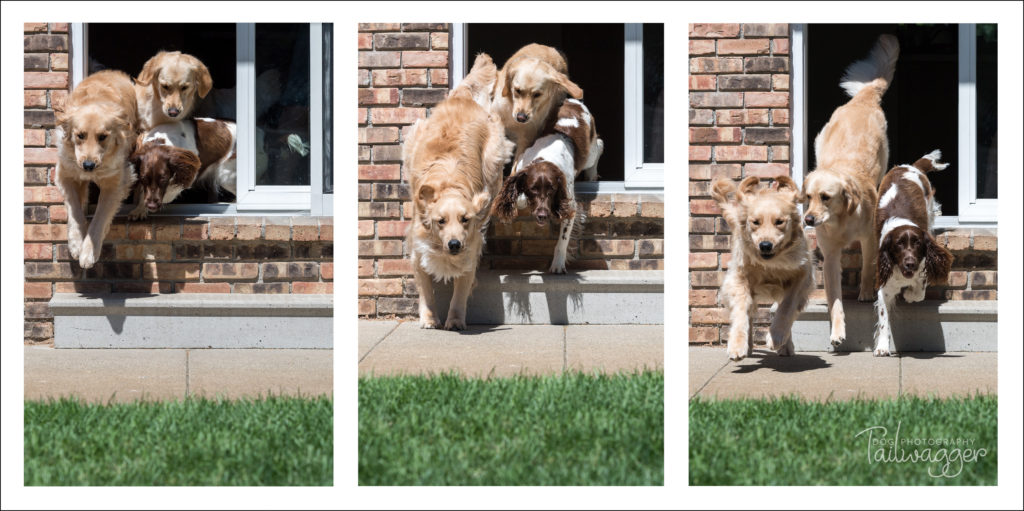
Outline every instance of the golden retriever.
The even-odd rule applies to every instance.
[[[727,347],[728,358],[736,362],[752,353],[751,321],[759,301],[770,300],[776,305],[767,340],[768,347],[782,356],[794,355],[791,328],[797,316],[804,308],[814,284],[810,250],[801,222],[798,206],[800,193],[794,181],[786,176],[776,177],[777,187],[758,189],[759,178],[752,176],[743,180],[738,187],[732,179],[718,178],[713,184],[711,195],[718,203],[732,233],[732,258],[720,292],[722,301],[730,310],[730,328]]]
[[[504,125],[507,135],[516,145],[514,161],[518,161],[521,154],[532,145],[551,117],[555,115],[567,96],[582,100],[583,90],[567,77],[567,66],[564,56],[555,48],[534,43],[523,47],[510,57],[498,74],[492,94],[491,111],[497,114]]]
[[[201,98],[205,98],[212,88],[212,78],[206,66],[196,57],[176,51],[172,52],[161,51],[147,61],[135,81],[135,85],[141,129],[148,130],[160,124],[187,119]]]
[[[56,184],[64,196],[68,215],[68,243],[71,256],[79,261],[81,268],[91,268],[99,257],[103,242],[115,213],[130,191],[136,175],[128,161],[136,135],[138,115],[135,92],[130,77],[119,71],[106,70],[98,72],[86,78],[74,90],[56,114],[59,131],[58,160],[56,170]],[[92,222],[87,224],[85,213],[88,201],[90,181],[100,188],[100,195]]]
[[[500,121],[475,102],[470,88],[460,86],[444,101],[434,108],[429,118],[418,122],[410,129],[403,146],[403,162],[408,171],[413,207],[408,242],[419,298],[420,325],[424,328],[437,328],[441,326],[435,307],[432,281],[454,281],[454,288],[444,328],[448,330],[466,329],[466,304],[475,283],[477,266],[484,246],[483,232],[486,228],[491,202],[501,186],[502,170],[511,157],[512,145],[506,138]],[[478,58],[471,75],[477,71],[487,73],[490,58]]]
[[[878,244],[874,218],[878,184],[887,167],[888,147],[885,117],[880,102],[892,79],[899,50],[898,40],[893,35],[881,35],[868,58],[855,62],[847,70],[840,84],[853,99],[835,110],[829,121],[815,139],[816,169],[808,174],[804,182],[805,224],[814,227],[824,261],[823,276],[831,324],[830,344],[834,347],[841,345],[846,339],[845,316],[842,301],[841,276],[841,258],[843,248],[857,240],[861,248],[860,301],[871,301],[874,297],[874,283]]]

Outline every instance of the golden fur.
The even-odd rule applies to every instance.
[[[99,71],[86,78],[72,92],[63,106],[55,112],[60,135],[58,143],[58,160],[56,170],[56,184],[64,196],[68,215],[68,246],[72,258],[77,259],[82,268],[91,268],[99,257],[103,242],[115,213],[130,191],[135,176],[128,160],[137,132],[137,106],[135,94],[130,78],[121,71]],[[88,201],[90,181],[101,189],[97,205],[91,224],[87,223],[85,213]]]
[[[518,160],[523,151],[530,147],[546,125],[549,118],[556,114],[567,96],[577,99],[583,98],[583,90],[568,79],[566,60],[559,51],[551,47],[534,43],[523,47],[510,57],[498,74],[492,94],[491,112],[497,114],[504,125],[507,136],[516,144],[514,162]]]
[[[161,51],[147,61],[135,81],[135,85],[141,129],[148,130],[160,124],[187,119],[201,98],[205,98],[212,88],[212,78],[206,66],[194,56],[177,52],[165,52]]]
[[[418,122],[410,129],[403,146],[403,162],[408,172],[413,205],[408,241],[419,297],[420,324],[424,328],[437,328],[441,326],[434,303],[432,282],[454,279],[454,289],[444,328],[450,330],[460,330],[466,328],[466,303],[475,284],[476,270],[484,246],[483,231],[486,227],[491,202],[501,186],[502,170],[511,157],[512,145],[506,138],[500,121],[475,102],[469,87],[460,86],[444,101],[434,108],[429,118]],[[467,83],[475,79],[471,70]]]
[[[732,232],[732,258],[720,291],[720,299],[730,310],[730,329],[727,348],[729,358],[737,362],[752,353],[751,321],[759,301],[769,300],[778,304],[774,314],[767,339],[768,347],[783,357],[794,353],[791,331],[792,324],[806,305],[807,298],[814,286],[810,251],[802,226],[798,208],[799,192],[795,183],[785,175],[777,178],[778,187],[758,189],[759,179],[751,175],[737,186],[731,179],[719,178],[713,184],[712,197],[717,201]]]
[[[846,338],[844,309],[842,304],[841,263],[842,250],[854,241],[860,241],[862,263],[861,267],[859,301],[874,300],[874,282],[878,243],[874,227],[878,184],[887,167],[888,147],[885,116],[880,106],[880,101],[890,82],[898,53],[898,43],[894,36],[882,35],[869,58],[850,65],[842,85],[852,96],[851,100],[835,110],[829,121],[815,139],[816,167],[804,180],[805,224],[814,227],[824,261],[823,276],[831,324],[830,343],[839,346]]]

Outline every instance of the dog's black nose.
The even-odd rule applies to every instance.
[[[171,117],[175,117],[179,115],[180,111],[179,109],[175,108],[169,108],[167,112],[167,114]]]
[[[462,245],[460,241],[452,239],[448,243],[448,248],[451,253],[454,254],[458,253],[461,249]]]
[[[804,219],[806,225],[810,226],[814,226],[815,221],[815,217],[812,215],[806,215]]]
[[[87,171],[92,171],[96,168],[96,164],[94,161],[90,160],[85,160],[82,164],[83,169]]]
[[[528,115],[524,113],[517,113],[515,117],[518,122],[520,123],[524,123],[528,121]]]
[[[772,251],[773,245],[771,242],[764,241],[759,243],[759,248],[762,253],[768,253]]]

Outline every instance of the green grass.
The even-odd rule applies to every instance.
[[[362,377],[359,382],[359,484],[367,485],[663,485],[663,427],[664,375],[659,372],[643,372],[635,374],[610,376],[569,373],[560,376],[470,379],[451,374],[429,377]]]
[[[997,481],[997,396],[978,396],[966,398],[937,399],[916,397],[876,401],[858,400],[823,404],[805,402],[795,398],[771,400],[692,400],[689,411],[689,478],[691,485],[995,485]],[[893,440],[898,426],[903,453],[891,453],[891,445],[876,444],[869,447],[869,434],[878,440],[881,429],[856,435],[877,425],[888,429],[885,438]],[[940,445],[904,443],[930,439],[958,439],[975,440],[972,445]],[[968,448],[988,450],[972,462],[959,462],[958,452],[966,459]],[[946,459],[949,463],[945,473],[956,477],[931,477],[943,472],[943,462],[928,463],[927,459]],[[927,461],[906,461],[915,451]],[[879,448],[883,458],[878,462]],[[894,457],[905,462],[893,462]]]
[[[330,485],[333,481],[333,452],[332,399],[327,397],[307,398],[270,397],[256,400],[218,400],[192,399],[170,402],[141,402],[105,405],[84,403],[72,400],[25,402],[24,476],[26,485]]]

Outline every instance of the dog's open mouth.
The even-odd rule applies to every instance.
[[[763,253],[760,253],[761,258],[767,260],[772,258],[776,255],[773,253],[767,253],[761,252]]]

